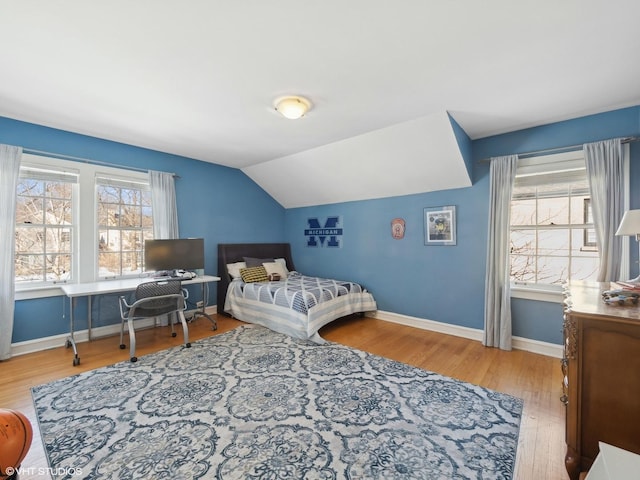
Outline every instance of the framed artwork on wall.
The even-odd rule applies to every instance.
[[[424,209],[424,221],[425,245],[442,245],[449,246],[456,245],[456,206],[441,206],[439,207],[430,207]]]
[[[342,238],[343,234],[342,217],[338,215],[325,217],[324,219],[316,217],[307,218],[307,224],[308,228],[304,229],[304,235],[306,238],[306,247],[334,248],[342,248]]]
[[[394,218],[391,222],[391,230],[392,238],[397,239],[403,239],[405,232],[405,220],[401,218]]]

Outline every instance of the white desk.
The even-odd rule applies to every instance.
[[[111,293],[131,291],[135,290],[140,283],[148,281],[159,280],[152,277],[143,277],[139,278],[131,278],[115,280],[107,280],[95,282],[74,284],[66,284],[59,286],[70,300],[70,334],[66,342],[66,348],[73,347],[74,353],[73,366],[79,365],[80,361],[74,336],[74,311],[77,297],[88,297],[88,311],[87,315],[88,329],[88,339],[91,340],[91,332],[92,324],[91,320],[92,300],[92,296]],[[220,277],[206,275],[202,275],[191,279],[182,281],[182,285],[201,284],[203,293],[203,302],[205,284],[212,282],[219,281]],[[214,331],[217,327],[216,322],[205,311],[206,305],[203,304],[202,309],[195,312],[194,317],[199,316],[204,316],[211,321]]]

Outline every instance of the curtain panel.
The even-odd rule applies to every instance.
[[[16,212],[16,195],[22,155],[22,148],[8,145],[0,145],[0,232],[6,232],[0,238],[0,273],[2,280],[0,284],[0,361],[11,357],[11,344],[13,329],[15,298],[15,243],[14,239]]]
[[[625,185],[625,165],[621,139],[614,139],[587,144],[583,146],[586,168],[590,189],[593,220],[600,260],[600,267],[597,279],[599,282],[620,280],[620,268],[622,257],[622,237],[614,236],[624,213]]]
[[[173,174],[169,173],[149,170],[148,174],[151,191],[153,224],[154,239],[172,239],[179,238],[179,234],[177,209],[174,178]]]
[[[510,216],[511,198],[517,167],[518,155],[492,158],[490,166],[490,191],[487,258],[485,285],[485,301],[483,345],[508,350],[512,349],[512,334],[511,315],[509,261],[510,229]]]

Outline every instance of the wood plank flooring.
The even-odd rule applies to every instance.
[[[372,318],[349,317],[328,325],[320,331],[323,338],[465,381],[523,398],[524,406],[514,480],[566,480],[568,477],[564,468],[564,408],[559,400],[561,393],[561,373],[558,359],[521,351],[508,352],[483,347],[479,342],[404,326]],[[30,387],[128,359],[128,350],[120,350],[118,337],[110,337],[79,344],[80,365],[72,367],[73,351],[63,347],[16,357],[0,363],[0,407],[22,411],[31,421],[34,429],[34,439],[30,450],[23,463],[21,480],[46,478],[47,463],[39,433],[30,391]],[[139,356],[181,344],[181,330],[175,338],[170,337],[168,326],[137,331],[137,355]],[[203,317],[190,324],[190,341],[228,331],[243,323],[226,317],[218,316],[219,329],[212,332],[210,322]]]

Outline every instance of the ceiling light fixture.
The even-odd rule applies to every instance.
[[[311,108],[311,102],[304,97],[294,96],[289,96],[285,97],[281,97],[274,102],[275,110],[288,119],[298,119],[305,115],[307,111]]]

